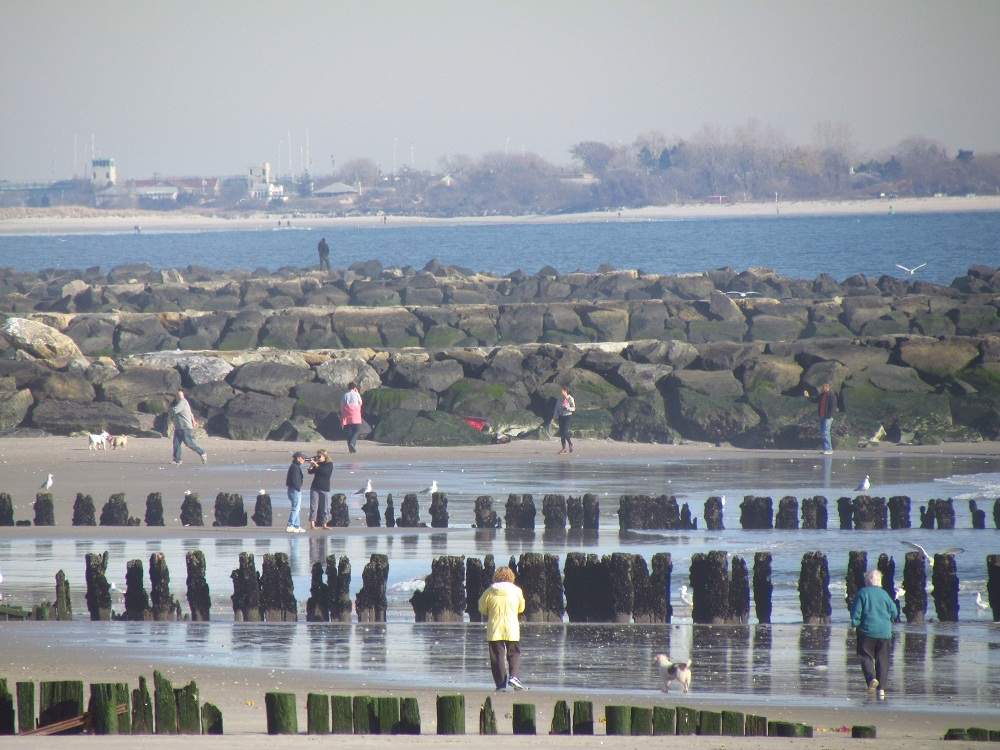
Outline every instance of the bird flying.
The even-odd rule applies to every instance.
[[[867,492],[871,487],[870,476],[866,474],[864,478],[855,489],[855,491],[863,492]]]
[[[431,484],[427,487],[420,491],[419,494],[433,494],[439,492],[438,486],[436,480],[432,480]]]
[[[983,600],[981,593],[977,591],[975,595],[975,599],[977,607],[982,610],[986,610],[990,609],[990,605],[987,601]]]
[[[49,473],[46,480],[41,484],[40,489],[45,490],[50,490],[54,483],[53,478],[53,474]]]
[[[737,296],[741,298],[746,298],[753,295],[760,296],[761,294],[760,292],[752,291],[747,291],[731,290],[725,292],[725,294]]]
[[[365,486],[360,489],[352,494],[359,495],[366,495],[366,494],[374,491],[373,488],[372,482],[369,478],[366,482]]]
[[[923,263],[919,265],[912,268],[907,267],[903,265],[896,263],[896,267],[904,271],[909,275],[914,275],[918,271],[927,265],[927,263]]]
[[[927,552],[927,550],[920,545],[910,541],[903,540],[902,543],[907,546],[920,552],[928,563],[928,564],[932,569],[934,565],[934,559],[932,555]],[[952,555],[960,553],[965,551],[964,548],[958,547],[950,547],[942,550],[939,554]]]

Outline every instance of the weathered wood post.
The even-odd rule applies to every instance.
[[[144,519],[147,526],[164,526],[163,506],[161,493],[154,492],[147,495]]]
[[[532,495],[528,494],[521,495],[511,494],[506,501],[504,525],[509,530],[534,530],[536,511]]]
[[[124,599],[125,610],[124,619],[131,621],[143,621],[152,618],[148,593],[145,588],[143,564],[141,560],[132,560],[127,563],[126,572],[126,589]]]
[[[406,528],[413,528],[421,526],[419,518],[419,502],[416,493],[409,493],[404,496],[400,509],[401,515],[397,525]]]
[[[203,552],[199,550],[194,550],[186,554],[187,580],[186,578],[187,595],[192,621],[210,621],[211,602],[210,591],[206,578],[206,561]]]
[[[174,690],[177,707],[178,729],[180,734],[191,734],[198,735],[202,734],[201,715],[199,708],[199,692],[195,682],[191,681],[188,685]]]
[[[112,606],[110,591],[110,584],[107,580],[106,575],[108,554],[106,550],[103,554],[87,553],[85,559],[86,600],[92,621],[111,620]]]
[[[42,727],[81,715],[84,711],[84,685],[82,681],[41,681],[39,685],[39,709],[38,726]]]
[[[549,735],[570,735],[572,731],[572,721],[569,706],[565,700],[558,700],[554,705]]]
[[[987,583],[987,599],[990,605],[994,622],[1000,622],[1000,554],[987,555],[986,561]]]
[[[611,602],[612,622],[621,623],[627,623],[631,622],[634,605],[635,592],[632,577],[632,555],[627,553],[614,553],[603,558],[607,570]]]
[[[1000,498],[995,498],[993,506],[993,514],[994,524],[996,529],[1000,530]]]
[[[593,705],[591,701],[574,701],[573,706],[573,717],[572,722],[574,735],[594,735]]]
[[[442,492],[436,492],[432,494],[430,509],[432,528],[448,528],[449,523],[448,502],[447,495]]]
[[[492,583],[495,567],[493,555],[487,555],[483,561],[473,557],[466,558],[465,585],[466,612],[470,622],[482,622],[482,616],[478,610],[478,601],[482,594]]]
[[[224,733],[223,728],[223,717],[221,711],[218,707],[211,703],[202,703],[201,712],[202,732],[206,735],[221,735]]]
[[[750,598],[750,586],[748,569],[746,562],[742,557],[734,556],[731,563],[731,569],[729,615],[729,622],[735,624],[746,624],[749,620]]]
[[[267,724],[267,731],[268,735],[289,734],[298,734],[297,715],[294,693],[288,693],[266,692],[265,697],[265,705]]]
[[[678,528],[684,530],[693,530],[697,529],[697,518],[692,518],[692,517],[688,503],[684,502],[680,510],[679,524]]]
[[[902,609],[908,623],[922,624],[925,620],[927,604],[925,560],[922,552],[915,551],[906,553],[905,557],[903,577],[903,587],[906,592],[905,603]]]
[[[696,553],[692,555],[690,567],[690,578],[693,599],[692,612],[692,619],[695,624],[727,624],[730,616],[730,577],[727,552],[723,551],[711,551],[707,553]]]
[[[907,496],[894,496],[889,498],[888,502],[889,520],[891,529],[904,529],[911,528],[911,499]]]
[[[136,735],[153,733],[155,724],[153,703],[148,688],[145,676],[139,676],[139,687],[132,691],[131,733]]]
[[[934,502],[934,512],[936,524],[938,529],[955,529],[956,516],[952,498],[939,499]]]
[[[54,578],[56,583],[55,610],[56,614],[55,619],[61,621],[65,621],[72,620],[72,608],[69,583],[63,571],[59,570]]]
[[[273,524],[273,510],[271,497],[266,491],[260,490],[257,495],[255,501],[254,511],[251,517],[254,523],[258,527],[271,527]]]
[[[724,530],[723,506],[721,497],[716,496],[712,496],[706,499],[704,506],[703,516],[706,528],[711,531]]]
[[[190,491],[185,491],[182,503],[179,518],[183,527],[204,526],[203,513],[198,494]]]
[[[154,671],[154,691],[153,702],[155,713],[154,725],[156,734],[178,734],[176,698],[172,684],[158,671]]]
[[[487,696],[480,708],[479,721],[479,735],[490,736],[497,734],[496,717],[492,705],[491,697]]]
[[[324,572],[323,563],[318,561],[313,563],[311,570],[311,578],[310,595],[306,604],[306,622],[325,622],[330,620],[329,605],[329,586],[324,580]]]
[[[100,526],[138,526],[140,522],[137,518],[130,517],[125,493],[115,493],[110,496],[108,500],[102,508],[99,523]]]
[[[817,495],[813,497],[803,499],[801,511],[802,517],[802,529],[827,529],[828,525],[827,497]]]
[[[672,571],[672,561],[670,553],[661,552],[653,555],[651,559],[651,573],[649,578],[651,613],[651,622],[658,623],[670,623],[672,619],[672,608],[670,595]]]
[[[863,530],[886,529],[888,524],[888,518],[886,502],[885,498],[861,495],[854,498],[853,505],[853,528]]]
[[[386,496],[386,507],[384,513],[385,528],[394,528],[396,525],[395,511],[393,497],[391,493]]]
[[[0,526],[14,526],[15,522],[13,510],[13,501],[11,495],[5,492],[0,492]]]
[[[784,496],[779,501],[779,507],[775,522],[776,529],[794,530],[799,528],[799,507],[797,498],[793,496]]]
[[[772,598],[773,588],[771,570],[772,572],[772,557],[770,552],[757,552],[754,556],[753,583],[753,593],[756,619],[762,624],[770,623],[772,610]]]
[[[846,576],[846,591],[845,600],[848,611],[850,611],[852,607],[858,591],[865,585],[864,581],[864,577],[867,570],[867,553],[864,551],[855,551],[849,551],[849,557]]]
[[[231,598],[235,622],[263,622],[263,612],[261,608],[261,597],[260,576],[256,569],[254,555],[247,552],[240,552],[239,557],[238,568],[232,571],[231,576],[233,583],[233,594]]]
[[[353,702],[350,696],[335,695],[331,697],[331,733],[336,734],[353,734],[353,728],[354,724],[353,715]]]
[[[369,492],[364,494],[365,500],[361,509],[365,515],[366,527],[371,528],[376,528],[381,526],[381,517],[380,506],[377,493],[373,492]]]
[[[389,569],[388,556],[379,554],[372,554],[362,573],[363,584],[357,595],[355,602],[355,609],[359,623],[385,622],[387,605],[386,592],[386,586]]]
[[[36,725],[35,702],[35,687],[34,682],[16,682],[17,724],[17,731],[22,734],[34,729]]]
[[[352,576],[352,572],[350,560],[346,555],[341,557],[338,562],[336,556],[332,555],[327,557],[326,564],[327,583],[329,594],[329,615],[331,621],[336,622],[350,623],[352,615],[352,602],[350,596],[350,588]]]
[[[512,733],[515,735],[532,735],[536,734],[535,710],[535,704],[514,703],[512,707]]]
[[[261,593],[261,605],[266,622],[297,622],[297,602],[295,598],[289,561],[287,553],[264,554],[260,583]]]
[[[622,736],[626,736],[630,734],[631,720],[631,711],[630,706],[620,705],[605,705],[605,730],[607,735]]]
[[[0,678],[0,736],[7,736],[14,735],[16,731],[16,724],[15,697],[8,689],[6,678]]]
[[[566,529],[567,525],[567,508],[566,499],[563,495],[553,494],[548,494],[543,497],[543,511],[544,527],[546,531],[562,531]]]
[[[437,735],[458,735],[465,734],[465,708],[464,695],[440,695],[436,697],[437,729]]]
[[[773,529],[773,502],[772,498],[746,495],[740,505],[741,512],[740,517],[741,528],[748,530]]]
[[[803,555],[798,586],[803,623],[807,625],[830,624],[831,607],[829,587],[829,571],[826,555],[820,552],[808,552]]]
[[[45,492],[37,493],[34,506],[34,526],[55,526],[53,498],[51,493]]]
[[[986,515],[985,510],[979,509],[976,501],[970,499],[968,502],[971,519],[972,528],[981,530],[986,528]]]
[[[349,527],[350,523],[349,510],[346,496],[342,493],[335,493],[330,496],[329,522],[332,527],[344,528]]]
[[[839,497],[837,503],[840,530],[853,530],[854,508],[853,498],[847,497]]]
[[[501,524],[501,520],[493,508],[493,497],[486,495],[475,498],[474,515],[474,527],[481,529],[491,529],[500,528]]]
[[[398,727],[395,733],[400,734],[419,735],[421,732],[421,720],[419,710],[419,705],[417,699],[412,697],[404,697],[400,699],[400,713]]]
[[[96,512],[94,502],[91,496],[81,493],[77,493],[74,502],[72,522],[72,526],[96,526]],[[0,502],[2,502],[2,496],[0,496]]]
[[[168,567],[163,553],[153,553],[150,558],[149,571],[151,584],[150,593],[152,616],[154,621],[178,621],[182,619],[180,604],[172,595],[169,588],[170,576]]]
[[[307,734],[330,734],[330,699],[326,694],[309,693],[307,696],[306,708],[307,720]]]
[[[242,494],[221,492],[216,495],[214,510],[214,527],[247,527],[248,517],[244,505]]]
[[[462,556],[442,556],[434,558],[430,575],[425,578],[425,585],[423,589],[414,591],[410,601],[414,611],[416,622],[463,622],[466,605],[465,574]]]
[[[583,529],[595,531],[599,530],[599,523],[600,509],[599,498],[595,495],[587,492],[583,497]],[[1000,522],[997,527],[1000,528]]]
[[[959,591],[959,581],[954,554],[935,554],[932,570],[932,594],[938,619],[941,622],[957,622],[960,608],[958,595]]]

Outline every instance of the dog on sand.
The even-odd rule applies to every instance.
[[[688,693],[692,677],[691,668],[692,664],[691,660],[684,662],[672,662],[668,656],[664,654],[660,654],[654,657],[654,662],[658,670],[662,683],[662,691],[667,693],[671,682],[678,682],[682,687],[684,693]]]
[[[128,435],[114,435],[110,437],[110,442],[112,449],[127,448],[128,439]]]
[[[97,435],[92,433],[88,435],[89,440],[88,447],[88,451],[106,451],[108,447],[108,440],[111,436],[107,431],[103,431]]]

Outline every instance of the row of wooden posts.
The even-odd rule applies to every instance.
[[[43,681],[38,684],[38,712],[35,703],[35,682],[17,681],[12,694],[5,679],[0,678],[0,735],[43,735],[88,732],[101,735],[118,734],[223,734],[223,720],[221,711],[211,703],[201,703],[198,688],[194,681],[177,689],[160,672],[154,671],[152,696],[145,677],[140,676],[138,687],[132,691],[127,683],[90,683],[86,706],[83,681]]]
[[[688,707],[605,705],[605,734],[622,736],[683,735],[813,737],[813,728],[806,724],[769,720],[763,716],[733,711],[700,710]],[[307,734],[421,734],[421,722],[416,698],[328,695],[309,693],[306,700]],[[595,735],[595,718],[593,702],[557,700],[554,705],[549,735]],[[267,730],[269,734],[298,734],[297,701],[295,693],[266,693]],[[464,694],[436,695],[436,735],[466,735],[466,707]],[[536,705],[528,703],[514,703],[511,712],[511,730],[514,735],[534,735],[538,733]],[[479,735],[494,735],[498,733],[497,719],[491,698],[487,697],[479,709]],[[853,727],[852,737],[874,738],[877,734],[874,726]]]
[[[780,498],[775,513],[773,497],[746,495],[740,505],[740,524],[742,529],[828,529],[828,501],[824,496]],[[620,530],[695,530],[699,525],[686,502],[680,503],[675,496],[621,495],[617,512]],[[837,498],[839,529],[911,529],[911,500],[908,496],[878,497],[862,496]],[[147,495],[143,521],[130,515],[124,493],[111,494],[98,517],[92,496],[78,492],[74,501],[72,525],[77,526],[165,526],[161,492]],[[579,497],[547,494],[542,499],[543,524],[546,531],[595,531],[599,530],[600,502],[596,495],[587,493]],[[503,518],[496,512],[492,496],[480,496],[475,499],[473,528],[487,529],[535,530],[537,508],[532,494],[510,494],[506,500]],[[242,494],[221,492],[215,497],[213,527],[246,527],[251,519],[257,527],[273,526],[272,499],[266,491],[256,495],[253,513],[248,516]],[[405,494],[397,518],[392,494],[387,495],[384,512],[376,492],[367,493],[362,507],[367,527],[412,528],[428,526],[421,521],[418,494]],[[921,529],[955,529],[956,515],[952,499],[931,499],[919,509]],[[204,512],[198,494],[187,492],[182,502],[179,521],[185,527],[205,526]],[[322,516],[327,513],[331,527],[347,527],[351,524],[346,494],[331,495],[328,509],[321,509]],[[712,496],[704,502],[703,524],[707,530],[724,530],[724,497]],[[36,494],[33,523],[37,526],[55,526],[53,494],[46,492]],[[450,518],[446,493],[433,493],[430,506],[430,528],[448,528]],[[12,497],[0,492],[0,526],[29,526],[33,522],[14,519]],[[973,529],[986,529],[986,511],[979,508],[976,500],[968,500]],[[1000,530],[1000,497],[993,502],[994,526]]]
[[[671,581],[673,566],[670,553],[655,553],[648,564],[643,555],[627,553],[603,555],[570,552],[562,569],[557,554],[525,553],[508,561],[526,598],[524,619],[529,622],[571,622],[668,623],[672,621]],[[137,559],[127,562],[123,611],[116,612],[107,575],[108,552],[85,555],[86,601],[91,620],[208,621],[212,604],[203,552],[197,550],[186,553],[188,616],[170,591],[170,573],[163,553],[152,553],[149,564],[150,590],[145,587],[143,563]],[[772,555],[766,551],[754,554],[752,574],[744,558],[720,550],[693,554],[689,569],[694,624],[748,624],[752,596],[758,623],[770,623],[772,607]],[[373,553],[362,571],[362,586],[352,603],[350,558],[333,555],[313,564],[310,594],[305,607],[306,621],[352,622],[352,609],[360,623],[386,622],[389,557]],[[477,622],[481,619],[477,606],[481,593],[491,585],[497,564],[492,554],[484,557],[441,556],[434,559],[423,589],[414,592],[410,601],[417,622]],[[297,622],[299,615],[288,556],[284,553],[264,554],[260,573],[252,553],[242,552],[230,578],[233,582],[232,606],[236,622]],[[808,552],[802,558],[798,583],[800,608],[804,624],[829,624],[832,612],[829,566],[824,552]],[[959,579],[954,554],[938,554],[931,569],[932,597],[938,621],[959,620]],[[927,568],[922,552],[906,553],[902,579],[906,594],[900,611],[909,623],[924,623],[928,607]],[[56,602],[39,605],[18,619],[73,619],[68,580],[61,569],[56,575]],[[865,551],[851,551],[848,556],[845,603],[849,609],[870,564]],[[986,557],[987,594],[995,621],[1000,621],[1000,554]],[[876,559],[886,592],[896,600],[895,559],[883,553]]]

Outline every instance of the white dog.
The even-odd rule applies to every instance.
[[[668,656],[664,654],[660,654],[654,657],[654,663],[656,664],[662,683],[662,691],[666,693],[669,692],[669,686],[671,682],[678,682],[682,687],[684,693],[688,693],[692,677],[691,667],[693,661],[683,662],[672,662]]]
[[[103,431],[98,434],[89,434],[89,441],[88,450],[93,451],[108,450],[108,440],[111,436],[107,431]]]

